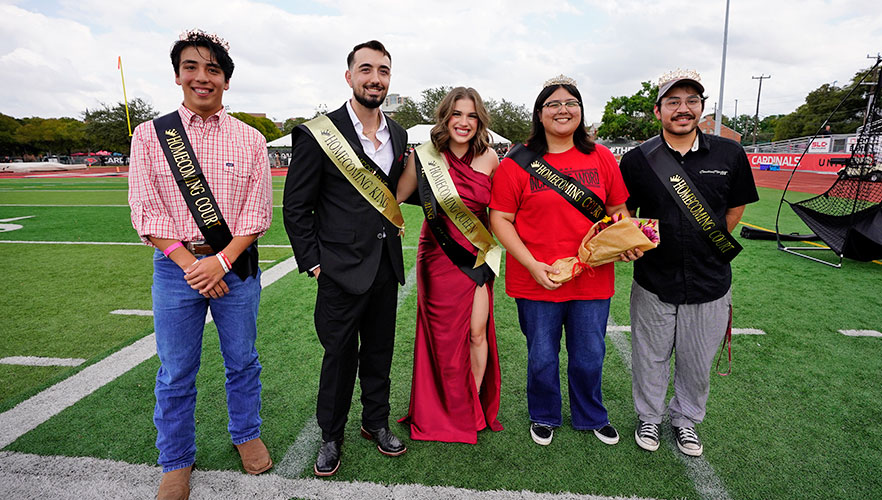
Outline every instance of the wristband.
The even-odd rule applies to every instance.
[[[219,252],[218,251],[218,255],[222,256],[222,257],[226,264],[226,267],[230,270],[232,270],[232,264],[228,258],[223,251]]]
[[[218,253],[217,255],[216,253],[216,257],[220,263],[225,273],[229,273],[230,269],[225,260],[222,253]]]
[[[170,257],[168,256],[179,247],[183,247],[183,243],[179,241],[176,241],[176,242],[167,247],[163,252],[166,257]]]

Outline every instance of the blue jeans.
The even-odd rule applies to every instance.
[[[208,307],[217,326],[226,375],[226,390],[229,421],[228,428],[234,444],[240,444],[260,436],[261,368],[255,346],[258,309],[261,288],[258,274],[243,281],[232,272],[223,279],[231,291],[219,299],[206,299],[188,285],[180,268],[158,250],[154,253],[154,276],[152,295],[157,352],[161,365],[156,376],[154,421],[157,431],[156,445],[160,452],[158,462],[166,472],[190,466],[196,461],[195,431],[196,377],[200,364],[203,332]]]
[[[527,339],[528,359],[527,394],[530,421],[554,427],[562,425],[559,362],[560,339],[565,326],[568,358],[567,374],[572,425],[577,431],[601,428],[609,423],[608,415],[602,401],[601,387],[603,362],[605,354],[605,336],[609,310],[610,300],[577,300],[562,302],[550,302],[516,298],[520,325]]]

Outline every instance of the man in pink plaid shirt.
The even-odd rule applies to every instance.
[[[152,295],[157,351],[161,364],[156,377],[154,422],[157,429],[156,444],[164,474],[158,491],[158,499],[186,499],[189,494],[189,479],[195,459],[195,381],[201,358],[202,336],[208,307],[217,326],[224,363],[230,435],[247,473],[258,474],[272,468],[272,460],[260,438],[261,368],[255,346],[257,313],[261,288],[255,241],[270,227],[272,214],[272,190],[265,138],[259,132],[225,113],[222,101],[223,92],[228,89],[234,65],[228,54],[228,45],[219,37],[191,30],[172,46],[171,56],[176,82],[183,89],[183,103],[177,111],[220,213],[233,237],[222,251],[211,250],[189,210],[161,146],[153,122],[139,124],[132,137],[129,179],[129,201],[133,226],[146,244],[155,247]],[[243,262],[249,265],[240,273]]]

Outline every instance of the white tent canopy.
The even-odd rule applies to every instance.
[[[418,124],[407,129],[408,141],[409,144],[421,144],[430,141],[430,132],[433,125],[427,124]],[[491,136],[490,144],[511,144],[510,140],[490,130],[488,130]]]
[[[292,134],[288,133],[279,138],[267,143],[267,147],[284,147],[290,149],[292,145],[291,135]]]

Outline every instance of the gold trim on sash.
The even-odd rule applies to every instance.
[[[311,133],[322,150],[359,193],[380,213],[402,231],[404,228],[404,220],[395,197],[377,175],[363,166],[355,151],[333,123],[325,114],[303,124]]]
[[[448,171],[448,167],[444,158],[431,143],[427,142],[417,147],[416,151],[419,155],[429,184],[435,197],[446,214],[457,228],[479,251],[473,268],[477,268],[486,262],[495,275],[499,276],[499,271],[501,256],[501,248],[481,222],[463,202]]]

